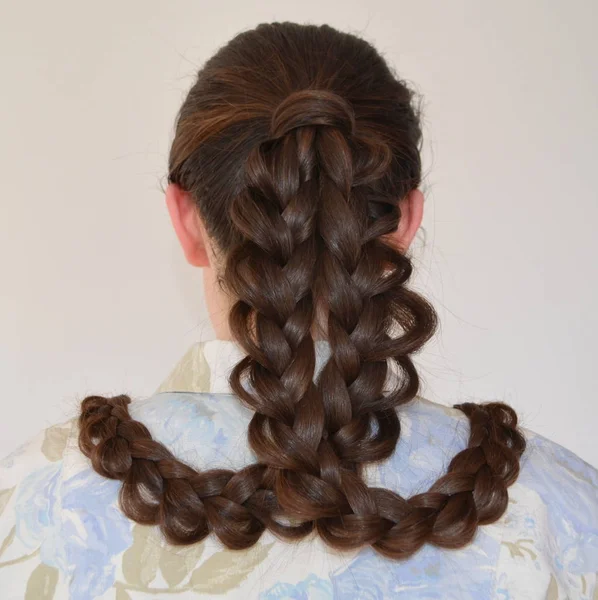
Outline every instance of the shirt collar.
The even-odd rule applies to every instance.
[[[194,343],[179,360],[166,378],[158,388],[157,393],[163,392],[232,393],[228,384],[228,376],[233,367],[244,355],[243,351],[235,342],[226,340],[211,340]]]
[[[159,387],[156,393],[164,392],[233,393],[228,382],[228,377],[232,369],[246,354],[243,350],[235,341],[214,339],[207,341],[198,342],[192,345],[182,357]],[[316,354],[316,374],[330,354],[330,349],[327,341],[320,340],[315,342]]]

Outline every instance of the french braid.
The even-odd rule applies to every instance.
[[[508,500],[507,488],[515,481],[525,444],[514,410],[501,403],[457,405],[470,421],[469,446],[454,457],[447,470],[427,492],[403,499],[396,491],[368,486],[362,466],[391,456],[400,434],[399,407],[415,397],[420,383],[411,357],[433,334],[437,318],[429,302],[405,286],[413,270],[409,258],[388,238],[401,221],[398,200],[420,184],[419,123],[408,87],[395,77],[373,47],[360,39],[328,27],[275,22],[238,35],[206,62],[180,111],[170,158],[169,181],[192,193],[212,239],[224,257],[223,284],[235,300],[229,315],[230,330],[246,354],[230,375],[233,392],[253,410],[247,436],[257,461],[236,472],[223,469],[197,471],[179,460],[128,413],[129,397],[87,397],[81,405],[79,445],[97,473],[121,481],[120,503],[125,515],[140,523],[158,525],[172,544],[192,544],[213,532],[229,549],[249,548],[267,530],[284,539],[298,539],[315,530],[329,545],[344,550],[369,545],[386,556],[405,559],[426,543],[454,549],[470,542],[478,526],[493,522],[504,513]],[[314,331],[325,330],[332,354],[315,380]]]

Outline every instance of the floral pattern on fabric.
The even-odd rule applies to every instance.
[[[141,526],[128,520],[117,506],[120,483],[98,476],[78,449],[76,420],[47,429],[0,462],[0,599],[51,600],[113,600],[229,598],[269,600],[376,600],[389,598],[423,600],[533,600],[598,599],[598,471],[571,452],[538,435],[527,431],[528,443],[519,479],[509,490],[509,511],[496,523],[480,528],[472,544],[460,550],[443,550],[428,546],[404,562],[385,559],[370,548],[345,554],[328,548],[315,537],[292,544],[279,541],[267,532],[255,547],[243,552],[229,551],[212,537],[191,547],[174,547],[165,542],[156,527]],[[221,341],[195,346],[152,397],[131,403],[131,416],[145,423],[154,437],[168,446],[177,456],[197,468],[225,467],[237,469],[256,459],[247,445],[246,432],[251,412],[227,391],[226,375],[239,351]],[[395,453],[388,461],[367,470],[371,485],[385,485],[406,496],[425,490],[445,469],[453,455],[467,445],[468,421],[457,411],[419,398],[401,409],[402,433]]]

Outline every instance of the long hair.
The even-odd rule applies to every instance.
[[[398,77],[372,45],[358,37],[321,24],[265,23],[235,36],[203,65],[179,112],[169,160],[168,180],[191,194],[213,242],[223,257],[222,282],[234,300],[229,316],[230,332],[247,354],[230,373],[231,390],[254,411],[248,427],[248,441],[258,461],[236,472],[224,469],[197,471],[179,460],[128,413],[129,397],[87,397],[81,405],[79,446],[99,474],[122,481],[119,500],[125,515],[139,523],[159,525],[166,538],[173,544],[192,544],[213,533],[230,549],[251,547],[267,529],[283,539],[298,539],[313,531],[334,548],[349,549],[369,545],[388,557],[406,558],[426,543],[453,549],[470,543],[478,526],[498,520],[507,508],[509,487],[516,479],[525,442],[512,409],[503,403],[457,405],[470,419],[470,441],[428,491],[406,499],[389,489],[369,487],[364,477],[364,465],[386,459],[394,452],[400,433],[399,408],[417,395],[420,382],[411,358],[433,335],[438,320],[431,304],[407,286],[412,270],[411,260],[389,239],[401,220],[399,201],[421,184],[421,126],[414,92]],[[319,327],[329,341],[330,357],[316,378],[314,332]]]

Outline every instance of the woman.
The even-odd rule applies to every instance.
[[[189,263],[204,269],[206,299],[218,339],[194,345],[153,397],[131,403],[127,396],[85,398],[78,418],[47,430],[1,463],[0,582],[3,598],[154,598],[472,598],[596,598],[598,594],[598,473],[569,451],[518,426],[515,412],[503,403],[461,404],[450,410],[418,396],[419,380],[411,358],[435,332],[435,310],[407,285],[412,268],[407,251],[422,219],[420,124],[412,93],[368,42],[330,27],[284,23],[264,24],[236,36],[204,65],[180,110],[170,156],[166,200],[174,228]]]

